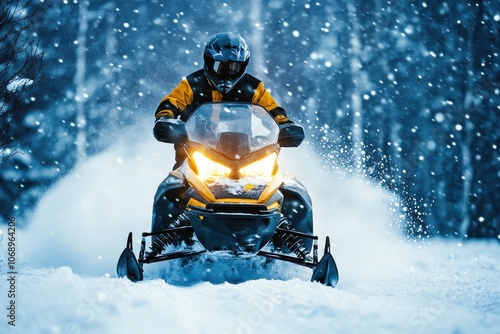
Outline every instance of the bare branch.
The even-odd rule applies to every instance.
[[[31,0],[26,1],[16,0],[0,8],[0,163],[6,160],[17,152],[15,148],[15,140],[11,134],[13,112],[22,105],[22,95],[31,90],[39,84],[43,78],[42,69],[43,52],[39,51],[39,41],[29,30],[41,20],[36,11],[28,10]]]

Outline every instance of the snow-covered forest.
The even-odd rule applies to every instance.
[[[497,0],[418,1],[356,0],[238,0],[225,2],[148,0],[0,0],[0,277],[1,333],[135,333],[144,331],[182,333],[363,333],[495,333],[500,327],[500,85],[500,7]],[[151,133],[157,104],[185,76],[203,66],[203,47],[212,34],[225,31],[239,32],[247,41],[252,52],[248,72],[261,79],[293,120],[306,128],[306,140],[298,149],[283,149],[280,163],[306,185],[314,202],[315,234],[332,236],[332,252],[339,266],[340,280],[336,290],[311,282],[309,269],[275,263],[266,268],[257,262],[208,261],[185,267],[174,261],[146,269],[144,281],[136,284],[115,275],[116,262],[130,230],[137,236],[150,227],[152,199],[158,185],[174,163],[172,147],[155,141]]]
[[[240,1],[214,4],[206,2],[190,3],[167,1],[49,1],[31,0],[25,10],[36,18],[23,33],[39,43],[39,52],[43,52],[43,82],[18,98],[23,100],[8,117],[2,117],[2,130],[12,123],[9,134],[20,153],[3,162],[0,174],[0,217],[4,223],[14,214],[25,224],[45,192],[83,160],[105,150],[123,137],[126,128],[153,122],[153,113],[160,99],[174,87],[182,77],[201,67],[203,46],[212,34],[222,31],[237,31],[247,39],[252,53],[249,72],[261,78],[294,120],[306,127],[308,141],[323,158],[322,166],[334,166],[370,177],[400,196],[409,219],[408,232],[413,235],[448,235],[496,238],[500,235],[499,192],[500,99],[499,76],[500,14],[497,2],[484,0],[443,2],[385,1]],[[2,11],[9,11],[15,2],[2,0]],[[2,113],[8,112],[14,102],[2,107]],[[8,54],[2,58],[2,67],[10,61]],[[2,87],[2,97],[6,96],[8,85]],[[9,29],[5,24],[0,31],[3,35]]]

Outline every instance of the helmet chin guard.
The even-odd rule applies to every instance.
[[[240,35],[233,33],[218,33],[210,38],[205,47],[204,54],[204,71],[211,84],[223,95],[228,94],[242,78],[246,72],[246,68],[248,64],[250,56],[250,52],[247,43]]]

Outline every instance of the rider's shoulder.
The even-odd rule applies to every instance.
[[[256,77],[248,73],[246,73],[242,79],[242,81],[245,81],[254,83],[258,84],[262,81]]]

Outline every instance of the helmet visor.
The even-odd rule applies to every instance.
[[[233,79],[237,77],[241,74],[244,69],[244,63],[240,62],[228,61],[214,61],[212,69],[217,76],[221,79]]]

